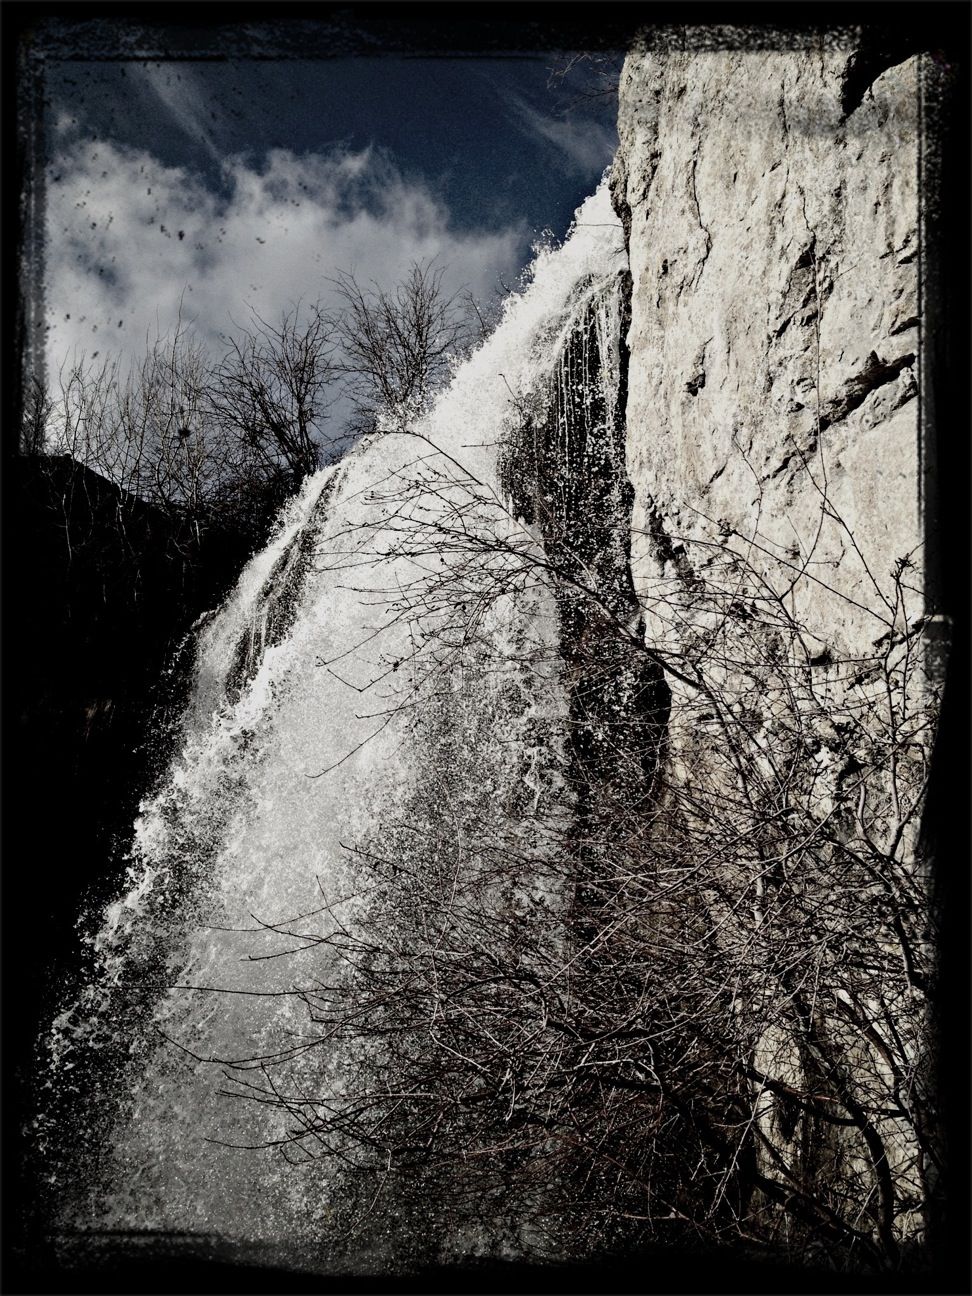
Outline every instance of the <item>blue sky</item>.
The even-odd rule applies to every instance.
[[[498,58],[363,57],[311,60],[49,62],[47,76],[47,299],[50,364],[55,372],[66,354],[136,354],[148,335],[169,330],[180,313],[211,343],[251,309],[275,315],[295,300],[326,297],[328,277],[351,268],[362,278],[391,282],[415,259],[437,258],[448,267],[448,283],[487,300],[517,278],[542,230],[563,238],[575,208],[595,187],[616,146],[612,99],[580,97],[582,79],[550,77],[562,58],[541,55]]]

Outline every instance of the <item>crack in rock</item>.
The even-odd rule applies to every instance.
[[[690,171],[690,185],[699,227],[705,238],[705,250],[698,264],[692,283],[693,287],[697,284],[712,248],[712,241],[710,232],[702,219],[698,196],[696,175],[698,163],[697,154],[693,156]],[[695,127],[698,131],[698,122]]]
[[[819,426],[821,431],[842,420],[862,404],[872,392],[896,379],[903,369],[913,366],[916,357],[912,352],[890,361],[882,361],[873,350],[869,355],[862,372],[848,380],[842,393],[830,401],[820,415]]]

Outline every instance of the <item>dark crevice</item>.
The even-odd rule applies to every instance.
[[[779,314],[782,318],[780,323],[773,332],[773,336],[777,338],[782,336],[799,312],[805,309],[816,296],[816,283],[814,267],[815,242],[812,238],[802,248],[792,267],[783,291]]]
[[[799,460],[802,466],[806,468],[809,457],[817,452],[818,441],[816,435],[813,435],[804,448],[797,447],[788,454],[784,458],[774,470],[760,479],[764,482],[774,480],[785,472],[795,460]],[[824,424],[820,423],[822,429]]]
[[[906,318],[889,331],[889,336],[896,336],[919,324],[919,320],[917,314]]]
[[[852,55],[843,74],[840,93],[842,115],[846,120],[861,104],[865,96],[877,79],[886,71],[904,62],[918,52],[918,43],[912,33],[881,32],[866,28],[862,34],[861,45]]]
[[[539,527],[547,555],[560,576],[555,586],[562,653],[569,697],[570,755],[577,807],[582,856],[603,850],[604,825],[616,820],[605,807],[621,796],[627,806],[649,803],[662,751],[670,704],[670,692],[660,666],[636,648],[631,635],[643,636],[644,625],[629,566],[633,493],[625,468],[625,422],[628,358],[626,342],[630,309],[631,276],[626,272],[605,292],[618,295],[620,320],[612,343],[619,347],[617,392],[613,399],[606,370],[612,358],[602,354],[597,316],[606,303],[593,294],[579,312],[562,350],[547,408],[525,421],[514,436],[506,482],[516,512]]]
[[[909,353],[890,361],[883,361],[872,350],[861,373],[848,380],[841,394],[829,402],[820,415],[819,427],[821,431],[842,420],[861,405],[872,392],[895,380],[904,369],[914,365],[916,355]]]
[[[647,502],[645,528],[652,541],[656,559],[663,564],[670,564],[685,584],[690,586],[698,584],[698,579],[687,556],[684,545],[672,539],[665,526],[663,517],[657,505],[652,499]],[[710,484],[721,474],[721,470],[710,479]]]

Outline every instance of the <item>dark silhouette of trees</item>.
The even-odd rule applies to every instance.
[[[442,290],[443,268],[416,262],[396,288],[362,287],[351,272],[339,274],[335,282],[340,311],[328,314],[319,302],[308,307],[294,306],[272,323],[253,313],[250,326],[231,335],[225,355],[214,358],[182,320],[170,335],[157,338],[126,372],[117,360],[89,361],[83,357],[63,366],[52,386],[35,376],[28,385],[20,441],[24,454],[65,454],[120,487],[124,498],[150,504],[170,520],[179,550],[189,562],[209,530],[229,531],[258,544],[282,500],[310,474],[342,452],[356,436],[383,426],[404,427],[424,408],[469,339],[468,310]],[[331,419],[336,403],[341,417]]]

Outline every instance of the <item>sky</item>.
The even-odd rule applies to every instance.
[[[501,58],[357,57],[309,60],[48,62],[45,79],[46,222],[44,294],[48,325],[48,370],[53,378],[66,359],[142,355],[148,339],[170,331],[181,316],[213,348],[253,311],[273,319],[294,303],[328,299],[329,280],[340,270],[390,286],[417,260],[438,259],[451,292],[467,288],[485,304],[516,283],[538,238],[564,238],[577,205],[594,190],[617,145],[612,96],[585,97],[583,68],[564,79],[551,75],[565,57],[540,54]]]

